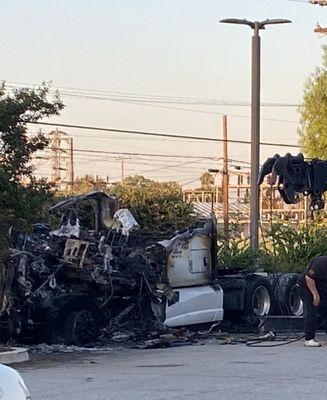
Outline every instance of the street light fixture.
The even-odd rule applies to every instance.
[[[261,40],[259,33],[260,30],[265,29],[265,25],[270,25],[290,23],[293,21],[285,19],[267,19],[263,21],[249,21],[245,19],[238,19],[230,18],[220,20],[221,23],[246,25],[255,31],[254,32],[252,38],[252,49],[251,98],[251,187],[250,210],[250,235],[251,247],[255,256],[258,254],[259,244],[259,187],[257,183],[260,163],[260,82],[260,77],[261,73],[260,68],[260,62]]]

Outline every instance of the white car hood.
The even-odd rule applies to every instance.
[[[31,398],[30,394],[22,378],[17,371],[9,367],[0,364],[0,400],[30,400]]]

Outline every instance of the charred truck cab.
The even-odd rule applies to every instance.
[[[166,262],[167,276],[169,284],[177,295],[178,299],[174,304],[166,303],[166,315],[165,324],[172,327],[177,326],[190,325],[218,321],[223,320],[223,292],[219,284],[213,284],[214,270],[216,266],[216,253],[215,249],[216,237],[216,228],[215,219],[207,220],[203,227],[184,232],[177,235],[171,239],[159,242],[166,249]]]
[[[142,231],[131,213],[126,209],[119,210],[117,200],[102,192],[93,192],[62,201],[52,207],[52,211],[60,211],[62,216],[59,228],[53,231],[46,225],[38,224],[34,226],[34,232],[30,234],[12,231],[12,247],[0,277],[0,319],[1,339],[59,342],[79,344],[89,342],[99,337],[100,332],[111,333],[126,320],[146,324],[150,321],[172,327],[221,321],[225,318],[240,318],[266,315],[272,312],[274,301],[272,287],[267,277],[241,270],[218,269],[217,254],[216,220],[214,216],[168,239],[161,234]],[[88,218],[93,214],[93,229],[83,229],[83,218]],[[85,211],[85,205],[92,203],[94,212],[90,213],[90,208]]]

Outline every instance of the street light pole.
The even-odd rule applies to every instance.
[[[255,256],[258,252],[259,246],[259,231],[258,227],[259,215],[259,187],[257,183],[260,164],[260,105],[261,61],[261,39],[259,33],[259,23],[254,21],[254,32],[252,38],[252,57],[251,80],[251,166],[250,209],[250,237],[252,249]]]
[[[250,26],[253,31],[252,42],[252,61],[251,84],[251,184],[250,207],[250,235],[251,247],[255,256],[257,256],[259,247],[259,187],[257,183],[260,163],[260,103],[261,61],[261,39],[259,33],[261,29],[265,29],[265,25],[291,23],[291,21],[284,19],[268,19],[260,22],[258,21],[249,21],[245,19],[222,19],[220,23],[238,24]]]

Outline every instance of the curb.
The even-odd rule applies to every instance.
[[[24,362],[29,360],[29,357],[28,350],[24,348],[8,347],[0,347],[0,363],[3,364],[10,364]]]

